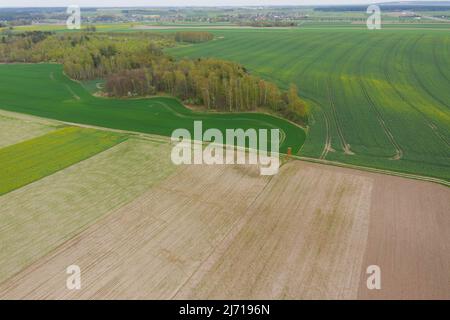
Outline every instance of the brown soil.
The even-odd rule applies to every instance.
[[[271,178],[260,176],[256,166],[189,166],[129,204],[110,214],[42,259],[0,285],[0,298],[63,299],[71,298],[178,299],[184,298],[263,299],[307,299],[450,298],[450,189],[436,184],[385,175],[292,160],[282,167],[279,174]],[[81,267],[82,290],[77,291],[66,290],[66,267],[75,263]],[[369,291],[366,287],[368,265],[379,265],[381,269],[382,290]]]

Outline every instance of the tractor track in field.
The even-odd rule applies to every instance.
[[[323,116],[325,123],[326,130],[325,143],[321,154],[320,155],[319,159],[325,159],[329,151],[333,152],[335,151],[332,146],[331,141],[331,122],[330,117],[324,109],[322,108],[320,103],[314,98],[310,96],[304,96],[314,102],[319,108]],[[314,59],[303,68],[299,74],[305,74],[311,67],[313,65],[321,59],[323,59],[322,53],[329,52],[328,47],[326,47],[318,54],[315,59]],[[345,39],[346,35],[338,37],[333,39],[336,40],[338,41],[333,41],[333,43],[341,41],[343,39]]]
[[[414,78],[419,85],[419,86],[427,95],[440,104],[450,109],[450,105],[448,104],[440,98],[433,94],[425,85],[418,75],[414,66],[415,65],[412,60],[412,55],[408,56],[409,67],[412,72],[412,74]],[[410,52],[414,52],[417,46],[417,43],[424,37],[422,36],[418,38],[417,38],[415,42],[413,44]],[[435,56],[433,56],[434,61],[434,65],[438,65],[437,61],[435,60]]]
[[[386,123],[381,113],[378,109],[368,93],[361,79],[359,79],[360,85],[362,89],[362,91],[366,99],[369,103],[369,104],[376,114],[377,118],[378,121],[388,139],[394,148],[396,153],[393,157],[390,158],[393,160],[400,160],[403,156],[404,153],[400,145],[398,144],[389,128]]]
[[[424,121],[424,122],[439,139],[445,144],[450,148],[450,144],[444,136],[439,132],[438,128],[434,122],[429,119],[427,115],[426,115],[406,98],[400,91],[393,82],[390,74],[385,64],[383,70],[386,79],[389,84],[394,90],[397,95],[401,98],[401,100],[414,110],[421,115]],[[399,42],[395,45],[395,48],[391,51],[395,53],[398,49],[398,45],[401,42]]]
[[[326,129],[326,136],[324,148],[319,158],[320,159],[324,160],[330,151],[334,151],[334,148],[333,150],[331,142],[330,125],[330,121],[326,112],[321,109],[321,111],[323,115],[325,121]]]
[[[81,100],[81,98],[67,85],[65,85],[67,89],[76,101],[77,100]]]
[[[332,139],[331,134],[330,121],[329,117],[325,111],[323,109],[320,103],[314,98],[305,94],[303,94],[304,97],[309,100],[315,103],[315,105],[319,108],[320,112],[322,115],[325,123],[326,131],[326,135],[325,140],[324,147],[319,158],[320,159],[324,161],[329,152],[333,152],[336,151],[332,148],[331,139]]]
[[[446,79],[450,84],[450,79],[444,72],[440,66],[437,56],[436,52],[436,48],[437,42],[433,42],[432,51],[433,55],[433,59],[435,63],[434,65],[435,65],[438,71],[444,79]]]
[[[410,104],[416,111],[420,112],[425,119],[427,124],[432,130],[434,134],[438,137],[450,148],[450,144],[445,137],[441,133],[436,123],[429,119],[430,118],[426,115],[411,103]],[[414,65],[412,61],[412,57],[410,54],[408,57],[409,67],[412,72],[414,78],[419,85],[419,87],[423,89],[428,95],[436,101],[442,104],[441,99],[436,97],[425,87],[423,83],[419,78],[414,68]],[[416,48],[417,44],[424,36],[423,35],[416,39],[412,46],[412,52]],[[445,102],[443,105],[449,107]]]
[[[321,107],[321,103],[312,97],[305,94],[303,94],[306,98],[312,101],[319,107],[324,119],[327,131],[325,140],[324,147],[320,156],[320,159],[325,159],[327,155],[330,151],[332,152],[336,151],[332,148],[331,125],[331,121],[330,117],[325,110]],[[311,68],[312,64],[313,65],[324,58],[322,54],[317,54],[315,58],[304,66],[298,73],[296,70],[296,73],[301,74],[305,74],[306,71]],[[338,42],[347,37],[344,35],[333,39],[333,43]],[[329,45],[319,52],[325,54],[333,51],[329,50]],[[293,66],[289,67],[293,70],[297,69]],[[294,65],[300,64],[299,62]],[[351,153],[349,154],[354,154],[349,150]],[[343,147],[344,151],[346,149]]]
[[[331,121],[327,112],[322,109],[321,103],[314,98],[308,95],[304,94],[302,95],[309,100],[313,101],[317,106],[319,108],[324,120],[326,128],[326,135],[325,140],[324,147],[319,158],[321,159],[325,159],[327,155],[330,151],[332,152],[336,151],[332,147],[331,127],[330,126]],[[304,66],[300,71],[296,71],[297,74],[305,74],[306,71],[310,69],[312,65],[313,65],[323,58],[323,54],[317,54],[315,58]],[[345,35],[333,39],[333,43],[338,42],[346,37]],[[321,49],[320,53],[324,53],[331,52],[329,49],[329,45],[322,50]],[[302,63],[298,62],[291,66],[291,70],[298,70],[294,67]],[[335,40],[338,39],[338,41]]]
[[[326,83],[327,90],[327,94],[332,113],[337,130],[338,135],[340,140],[341,146],[345,154],[350,155],[354,155],[355,153],[351,151],[350,144],[348,144],[344,136],[339,120],[335,103],[334,91],[332,87],[332,80],[329,76]],[[337,61],[341,61],[345,57],[354,49],[354,47],[350,47],[344,51]],[[338,64],[334,64],[330,74],[334,74],[336,70]],[[363,41],[359,41],[356,46],[359,46]]]
[[[338,134],[341,144],[343,150],[345,154],[351,155],[355,154],[351,151],[349,144],[346,141],[339,123],[337,112],[334,100],[335,100],[334,93],[331,88],[331,81],[329,78],[327,81],[327,90],[328,94],[329,104],[332,110],[333,117],[336,125]]]
[[[322,154],[321,153],[322,160],[325,160],[328,155],[329,152],[335,152],[335,150],[332,146],[331,124],[331,120],[330,117],[324,109],[319,105],[319,107],[323,115],[326,127],[326,136],[324,148]],[[316,83],[318,86],[318,81]]]
[[[363,75],[362,69],[363,61],[366,57],[371,48],[370,46],[364,53],[361,57],[358,66],[358,82],[366,99],[369,104],[371,108],[375,113],[378,121],[388,139],[394,148],[396,153],[396,154],[389,159],[394,160],[400,160],[403,156],[404,153],[402,148],[395,138],[392,132],[389,128],[381,112],[376,105],[372,99],[369,94],[362,78],[362,73]],[[386,56],[390,53],[387,50],[384,55],[384,61],[387,61]]]
[[[326,128],[326,135],[325,140],[324,147],[320,156],[319,159],[325,159],[329,152],[333,152],[335,151],[332,147],[331,132],[329,115],[323,109],[320,104],[315,98],[305,95],[306,98],[314,102],[319,108],[323,116]],[[311,67],[313,65],[323,58],[322,52],[323,53],[331,52],[327,46],[319,52],[322,54],[317,54],[315,58],[310,62],[305,65],[301,70],[296,73],[301,74],[305,74]],[[346,37],[346,35],[333,39],[335,43],[337,38],[338,42]],[[295,67],[298,63],[291,67],[292,70],[296,69]]]
[[[345,154],[350,155],[354,155],[355,153],[351,151],[350,143],[349,145],[345,138],[341,127],[339,122],[336,105],[335,104],[335,100],[334,91],[332,85],[331,77],[328,77],[327,82],[327,90],[329,103],[332,110],[332,114],[336,125],[338,134],[341,144],[343,150]],[[355,47],[350,47],[344,51],[342,55],[336,61],[340,61],[346,57]],[[337,68],[338,64],[336,63],[333,67],[330,73],[334,74]],[[360,45],[365,40],[360,40],[356,45],[356,47]]]

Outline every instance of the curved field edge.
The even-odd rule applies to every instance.
[[[297,155],[293,155],[292,158],[302,161],[317,163],[334,166],[364,171],[379,173],[407,178],[416,180],[432,182],[447,186],[450,186],[450,181],[443,179],[413,174],[406,172],[387,170],[382,168],[372,167],[329,160],[325,160],[324,158],[313,158],[306,156],[302,156],[304,147],[309,145],[305,144]],[[121,130],[89,125],[82,125],[75,123],[53,120],[36,116],[29,116],[24,114],[0,110],[0,113],[6,114],[10,117],[19,119],[26,118],[28,123],[39,122],[44,122],[56,127],[62,125],[77,126],[93,129],[113,132],[122,134],[126,134],[137,139],[162,144],[171,144],[170,138],[164,136],[149,134],[133,131]],[[284,158],[281,165],[283,165],[290,158]],[[313,121],[321,122],[321,119],[313,119]],[[307,135],[307,139],[312,137],[311,135]],[[317,129],[317,125],[312,128]],[[309,101],[313,104],[315,101]],[[325,147],[323,151],[328,150]]]
[[[62,66],[55,64],[12,64],[8,65],[0,65],[0,82],[5,83],[0,88],[0,108],[6,110],[69,122],[166,136],[171,136],[174,130],[180,128],[186,129],[193,133],[194,121],[203,121],[203,129],[216,128],[224,133],[226,129],[280,129],[284,138],[280,146],[281,152],[286,152],[289,146],[296,154],[303,144],[306,136],[303,128],[281,118],[261,113],[209,113],[195,112],[187,108],[174,98],[166,97],[161,97],[137,99],[107,99],[92,96],[80,83],[69,79],[62,72]]]

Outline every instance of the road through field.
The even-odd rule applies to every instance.
[[[152,188],[134,201],[110,213],[96,223],[0,285],[0,298],[63,299],[75,298],[124,299],[179,299],[183,298],[264,299],[295,299],[404,298],[450,298],[450,253],[449,249],[450,219],[447,213],[450,206],[449,189],[440,185],[354,170],[297,161],[291,161],[281,168],[281,172],[273,178],[261,177],[255,166],[188,166]],[[82,290],[69,291],[66,287],[66,268],[73,263],[81,267]],[[366,270],[369,265],[381,266],[382,289],[376,292],[368,291],[365,286],[367,278]]]

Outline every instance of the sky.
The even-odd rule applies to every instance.
[[[54,6],[63,7],[70,5],[78,5],[82,7],[106,7],[125,6],[129,7],[136,6],[222,6],[272,5],[318,5],[323,4],[327,5],[332,4],[365,4],[377,2],[387,2],[393,0],[11,0],[0,0],[0,7],[50,7]]]

